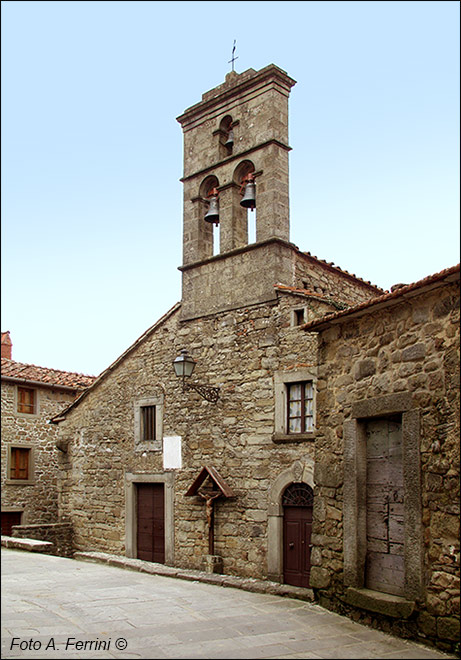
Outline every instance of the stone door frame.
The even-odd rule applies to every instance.
[[[125,556],[132,558],[137,558],[137,507],[136,484],[143,483],[164,483],[165,529],[165,564],[174,566],[174,473],[169,473],[146,474],[132,473],[126,473],[125,478]]]
[[[267,576],[269,580],[283,584],[283,515],[282,497],[287,486],[294,482],[302,482],[308,484],[314,491],[314,459],[306,458],[304,462],[296,461],[287,469],[280,474],[274,481],[269,494],[268,517],[267,564]]]
[[[414,601],[421,596],[423,576],[422,515],[420,468],[420,425],[419,410],[413,409],[411,394],[407,392],[355,401],[352,405],[352,419],[344,423],[344,529],[344,583],[346,587],[360,590],[364,588],[366,551],[366,455],[365,422],[370,419],[398,414],[401,415],[404,483],[404,561],[405,571],[404,598]]]

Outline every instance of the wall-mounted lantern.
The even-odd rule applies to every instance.
[[[215,403],[218,401],[219,395],[219,388],[192,382],[186,382],[186,378],[190,378],[194,370],[196,363],[196,361],[188,354],[186,349],[182,349],[180,354],[173,362],[173,366],[177,377],[182,378],[182,382],[183,392],[189,389],[196,391],[201,396],[208,401]]]

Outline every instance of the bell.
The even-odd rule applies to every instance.
[[[218,200],[217,195],[213,195],[210,200],[209,207],[204,219],[206,222],[218,224],[219,222],[219,211]]]
[[[234,138],[233,129],[231,128],[228,133],[227,139],[224,145],[224,146],[228,148],[232,148],[234,143]]]
[[[246,184],[244,190],[243,197],[240,203],[241,206],[247,208],[254,209],[256,205],[255,201],[255,184],[253,180],[249,180]]]

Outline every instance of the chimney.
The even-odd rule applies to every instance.
[[[12,343],[10,337],[10,332],[6,331],[1,333],[1,357],[3,358],[12,359]]]

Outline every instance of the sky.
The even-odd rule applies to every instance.
[[[236,72],[276,65],[297,81],[289,100],[290,184],[290,239],[295,245],[387,290],[395,283],[416,281],[459,263],[459,2],[289,2],[84,2],[1,1],[1,302],[1,331],[10,331],[16,361],[97,376],[181,298],[183,136],[177,117],[200,100],[202,94],[225,81],[235,39]]]

